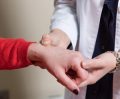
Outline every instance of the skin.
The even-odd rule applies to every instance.
[[[82,64],[83,68],[89,71],[90,71],[89,74],[88,79],[80,84],[80,87],[82,87],[92,84],[94,84],[104,76],[111,71],[116,67],[116,59],[114,55],[110,52],[105,52],[107,53],[104,53],[98,56],[93,59],[88,60],[83,62]]]
[[[41,40],[40,43],[45,46],[54,46],[64,48],[66,49],[70,43],[70,40],[66,34],[67,33],[65,33],[62,31],[58,29],[54,29],[56,30],[52,30],[49,34],[45,34],[43,35]]]
[[[89,59],[87,60],[83,59],[82,64],[83,65],[78,65],[81,67],[85,70],[89,72],[89,74],[88,78],[84,81],[79,83],[79,87],[83,87],[91,84],[94,84],[99,80],[105,75],[115,68],[116,66],[116,59],[114,55],[110,52],[105,52],[107,53],[104,53],[98,56],[93,59]],[[65,33],[58,29],[56,29],[54,30],[50,33],[46,35],[43,35],[43,37],[41,41],[44,42],[43,44],[42,42],[43,45],[48,46],[56,46],[64,48],[67,48],[68,44],[69,46],[70,40]],[[45,43],[46,42],[46,38],[48,42],[49,41],[50,42]],[[81,57],[83,58],[83,56]],[[59,36],[60,35],[62,36]]]
[[[34,43],[30,45],[28,49],[28,56],[29,60],[33,62],[33,64],[40,66],[42,68],[44,68],[48,70],[57,80],[59,82],[71,91],[75,93],[76,94],[78,94],[79,90],[78,84],[84,81],[88,78],[88,72],[84,70],[84,69],[80,67],[80,64],[82,64],[83,59],[81,54],[80,53],[76,51],[68,50],[65,49],[60,47],[50,46],[41,46],[43,45],[36,43]],[[72,73],[70,72],[74,72],[77,74],[71,76],[73,77],[71,78],[68,76]]]

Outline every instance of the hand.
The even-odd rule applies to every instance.
[[[32,44],[29,48],[29,52],[28,50],[29,55],[28,56],[31,61],[34,61],[39,63],[39,66],[42,66],[48,70],[52,75],[56,77],[56,78],[59,82],[70,90],[77,94],[78,94],[79,89],[78,84],[79,84],[83,81],[87,79],[88,73],[87,71],[86,71],[80,66],[82,61],[83,61],[83,59],[80,53],[79,52],[63,49],[65,48],[55,47],[49,46],[45,47],[39,44]]]
[[[88,85],[93,84],[97,82],[99,80],[105,75],[115,68],[116,64],[116,59],[114,55],[110,52],[107,52],[98,56],[93,59],[88,60],[83,62],[82,64],[83,68],[89,71],[89,74],[88,79],[80,84],[80,87],[83,87]]]
[[[52,30],[49,34],[45,34],[43,35],[41,40],[40,43],[45,46],[56,46],[64,48],[67,48],[70,43],[70,40],[66,34],[62,31],[58,29],[54,29],[56,30]]]

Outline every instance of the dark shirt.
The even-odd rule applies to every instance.
[[[93,57],[97,57],[96,56],[107,51],[113,51],[114,49],[115,41],[115,37],[116,21],[116,17],[118,2],[118,0],[105,0],[102,13],[101,16],[100,23],[99,27],[98,34],[96,42],[94,51],[93,56]],[[100,80],[95,84],[93,85],[89,85],[87,88],[87,90],[86,99],[112,99],[112,95],[113,91],[112,93],[113,88],[112,90],[113,80],[113,74],[108,74],[106,75]]]

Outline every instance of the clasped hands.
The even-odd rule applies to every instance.
[[[111,70],[115,68],[116,64],[116,62],[115,58],[113,54],[109,52],[104,53],[92,59],[88,59],[84,58],[80,52],[76,51],[68,50],[64,48],[60,47],[63,45],[57,46],[56,44],[52,44],[51,39],[52,38],[46,37],[49,35],[44,35],[42,39],[42,43],[44,46],[41,45],[42,50],[39,51],[39,47],[34,46],[36,45],[30,46],[35,48],[38,50],[35,57],[39,58],[38,59],[38,62],[35,62],[35,65],[38,65],[42,68],[44,68],[48,70],[57,80],[60,83],[71,91],[76,94],[78,94],[80,90],[80,88],[88,85],[96,83],[99,80],[105,75],[111,71]],[[38,54],[41,53],[40,55]],[[33,56],[32,58],[34,58]]]

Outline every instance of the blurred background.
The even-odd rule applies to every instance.
[[[53,12],[54,7],[53,6],[53,1],[55,0],[0,0],[0,36],[3,37],[23,38],[30,41],[39,41],[43,33],[48,33],[49,31],[50,19]],[[45,70],[41,70],[39,67],[29,66],[29,67],[22,69],[18,70],[6,71],[0,71],[0,99],[63,99],[64,93],[64,87],[57,83],[56,79],[52,76]]]

